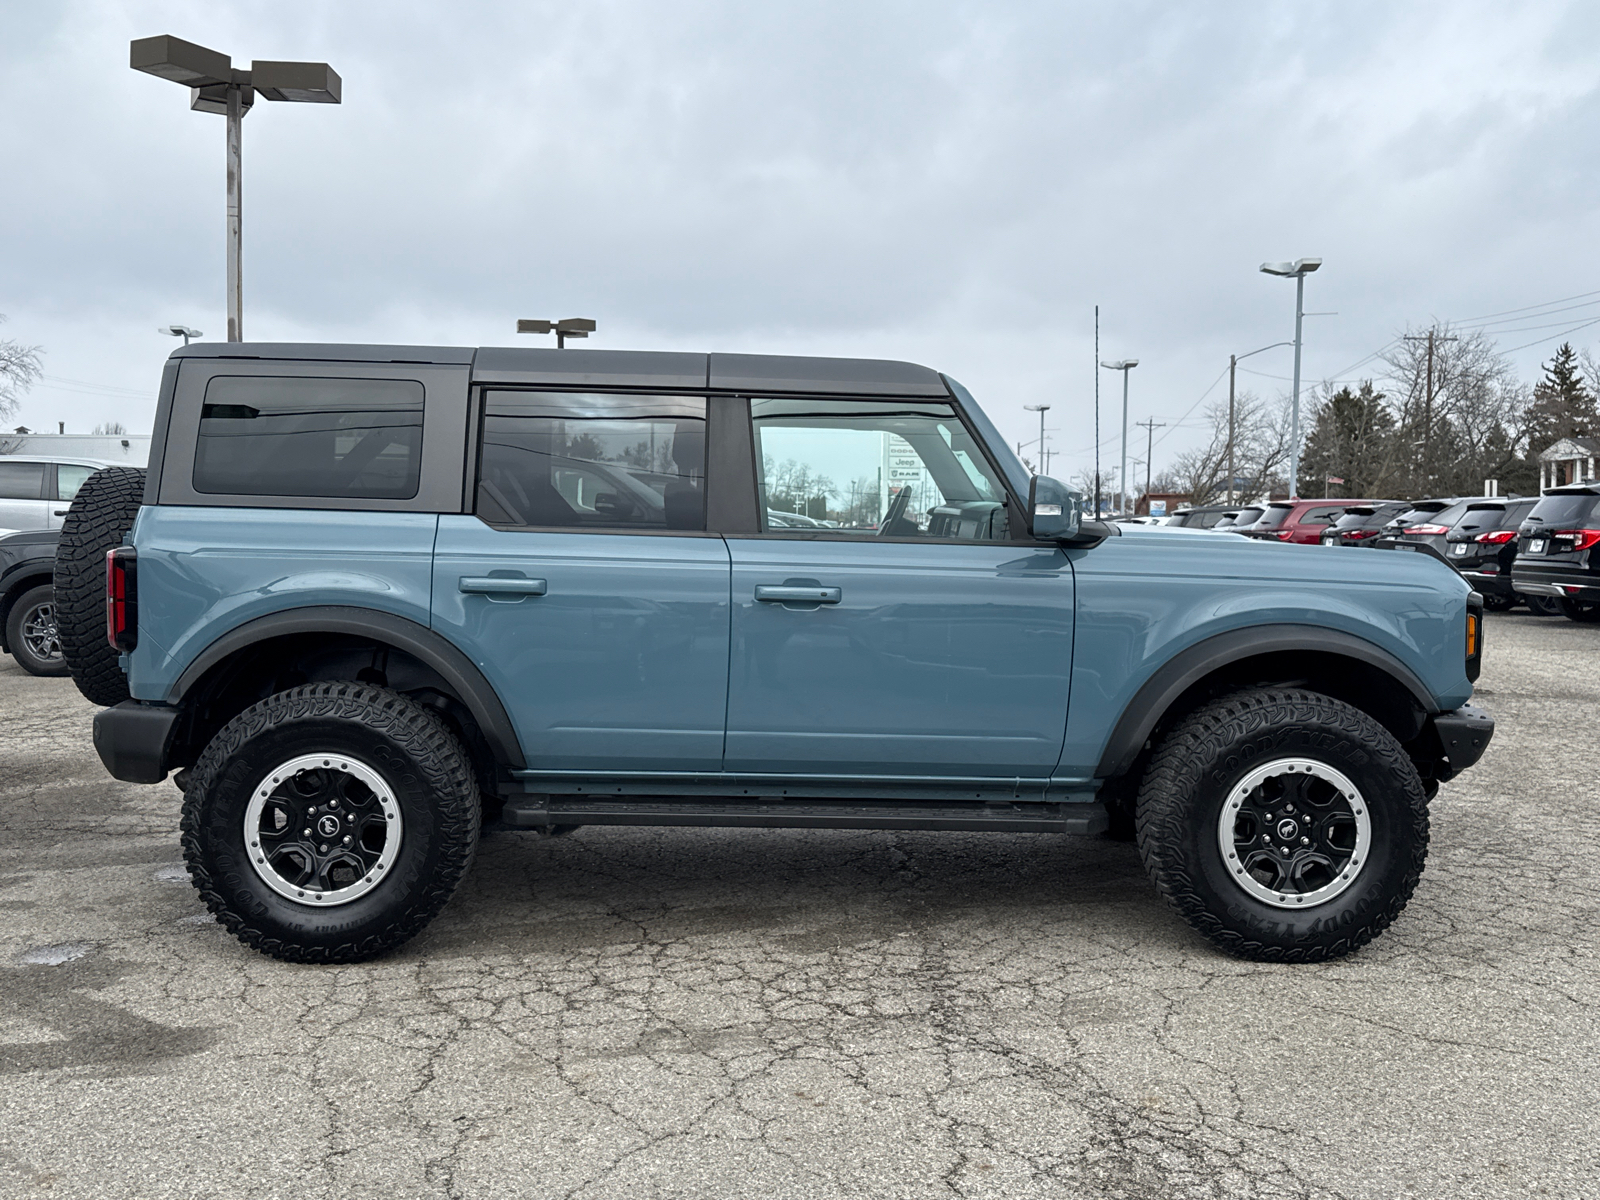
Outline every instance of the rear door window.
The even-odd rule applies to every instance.
[[[476,511],[489,524],[530,527],[704,531],[705,525],[706,400],[696,397],[493,391],[486,393]]]
[[[207,384],[199,425],[193,480],[194,491],[206,494],[343,498],[408,499],[417,496],[420,475],[424,398],[424,387],[416,381],[338,378],[218,376]]]
[[[1267,508],[1256,524],[1256,528],[1262,530],[1277,529],[1283,525],[1293,510],[1293,506],[1287,505],[1282,506],[1272,505]],[[1246,523],[1242,513],[1240,518],[1236,524],[1242,525]]]

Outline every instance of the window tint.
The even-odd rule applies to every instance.
[[[347,498],[409,499],[418,494],[424,394],[422,384],[412,381],[304,378],[216,377],[208,383],[199,427],[193,485],[199,493]]]
[[[90,475],[94,472],[95,468],[70,464],[59,464],[57,468],[58,476],[58,499],[70,502]]]
[[[493,524],[587,528],[627,528],[696,531],[705,529],[705,454],[706,402],[701,398],[494,391],[487,394],[477,498],[477,515]]]
[[[1191,519],[1185,523],[1208,529],[1213,528],[1227,516],[1226,511],[1216,511],[1207,513],[1199,514],[1197,518]]]
[[[1330,524],[1339,518],[1345,510],[1345,506],[1311,508],[1300,517],[1300,523],[1307,524]]]
[[[1560,526],[1569,527],[1588,520],[1600,510],[1600,498],[1593,494],[1550,494],[1539,499],[1526,519],[1550,527]]]
[[[998,540],[1007,537],[1003,486],[950,405],[924,402],[758,399],[751,401],[765,530],[827,530],[843,536],[921,537],[969,540]]]
[[[38,463],[14,463],[0,462],[0,499],[41,499],[43,495],[43,486],[45,465]]]
[[[1506,509],[1504,505],[1487,503],[1469,505],[1460,520],[1452,527],[1454,531],[1462,533],[1495,529],[1501,527],[1505,517]]]
[[[1264,531],[1281,527],[1286,521],[1293,509],[1293,505],[1272,505],[1267,507],[1255,527]],[[1241,525],[1245,522],[1242,516],[1237,523]]]

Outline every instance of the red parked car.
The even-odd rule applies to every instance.
[[[1271,501],[1258,521],[1246,529],[1233,530],[1251,537],[1303,544],[1318,544],[1324,534],[1349,506],[1369,502],[1358,499]]]

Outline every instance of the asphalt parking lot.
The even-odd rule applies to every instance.
[[[112,782],[90,748],[91,708],[66,680],[34,679],[0,657],[0,1195],[93,1197],[946,1197],[1597,1197],[1600,864],[1594,748],[1600,743],[1600,628],[1513,613],[1490,616],[1480,703],[1498,716],[1498,736],[1481,765],[1435,800],[1429,868],[1402,921],[1356,957],[1316,967],[1262,966],[1221,958],[1161,905],[1129,845],[1028,835],[586,829],[564,839],[495,834],[444,916],[394,958],[347,968],[286,966],[244,949],[210,921],[179,863],[177,790]]]

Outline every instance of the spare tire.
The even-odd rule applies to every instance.
[[[119,653],[106,639],[106,552],[123,544],[143,501],[146,473],[142,468],[112,467],[96,471],[80,487],[65,519],[55,559],[54,590],[61,650],[69,671],[80,692],[95,705],[111,706],[129,698],[126,678],[118,663]]]

